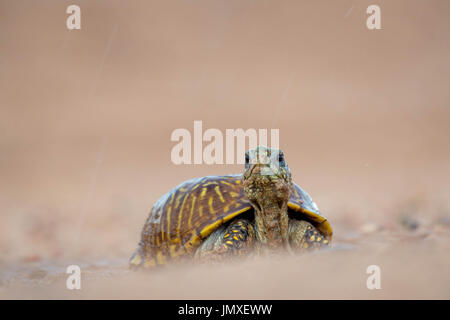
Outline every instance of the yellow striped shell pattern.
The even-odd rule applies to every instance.
[[[186,181],[162,196],[155,204],[143,228],[138,248],[130,260],[131,266],[138,266],[151,267],[164,264],[170,259],[177,259],[184,256],[193,254],[202,241],[221,225],[252,208],[245,196],[243,189],[240,175],[227,175],[223,176],[207,176]],[[294,188],[288,205],[293,211],[305,214],[303,218],[315,224],[323,234],[331,237],[332,231],[326,219],[320,215],[319,211],[307,193],[294,183]]]

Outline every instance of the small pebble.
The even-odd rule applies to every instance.
[[[412,231],[416,230],[419,226],[419,222],[414,218],[410,216],[406,215],[405,215],[400,218],[400,224],[407,229],[411,231]]]

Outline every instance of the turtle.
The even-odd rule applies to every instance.
[[[187,256],[199,261],[211,260],[215,261],[243,255],[283,251],[292,252],[303,252],[329,246],[331,242],[333,231],[329,222],[320,212],[318,208],[306,191],[292,181],[291,174],[282,150],[263,146],[259,146],[245,153],[245,168],[243,174],[201,177],[185,181],[162,196],[154,205],[143,227],[138,247],[130,259],[130,268],[149,268],[164,265],[170,261],[175,261]]]

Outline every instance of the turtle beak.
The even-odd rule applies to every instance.
[[[253,174],[265,175],[270,176],[277,175],[278,170],[277,169],[277,168],[270,163],[268,164],[256,164],[254,169],[253,170]]]
[[[282,178],[280,174],[280,172],[279,168],[271,163],[266,164],[262,163],[255,163],[257,164],[252,164],[244,173],[243,178],[247,179],[251,176],[258,175],[265,176],[269,176],[273,178]]]

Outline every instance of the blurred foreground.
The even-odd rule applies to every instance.
[[[419,226],[415,220],[408,220],[404,217],[398,230],[387,230],[374,224],[364,224],[355,229],[360,232],[347,232],[345,236],[338,236],[332,248],[308,254],[293,256],[279,255],[253,258],[221,264],[207,264],[195,265],[188,262],[150,271],[128,271],[126,259],[102,259],[90,260],[54,259],[43,261],[30,261],[2,265],[2,276],[0,284],[0,299],[18,298],[23,299],[450,299],[450,275],[448,271],[450,266],[450,221],[439,221],[426,227]],[[65,271],[68,264],[78,264],[82,271],[82,290],[67,290],[66,285],[67,275]],[[381,290],[370,290],[365,286],[368,276],[366,272],[367,266],[376,264],[381,268]]]

